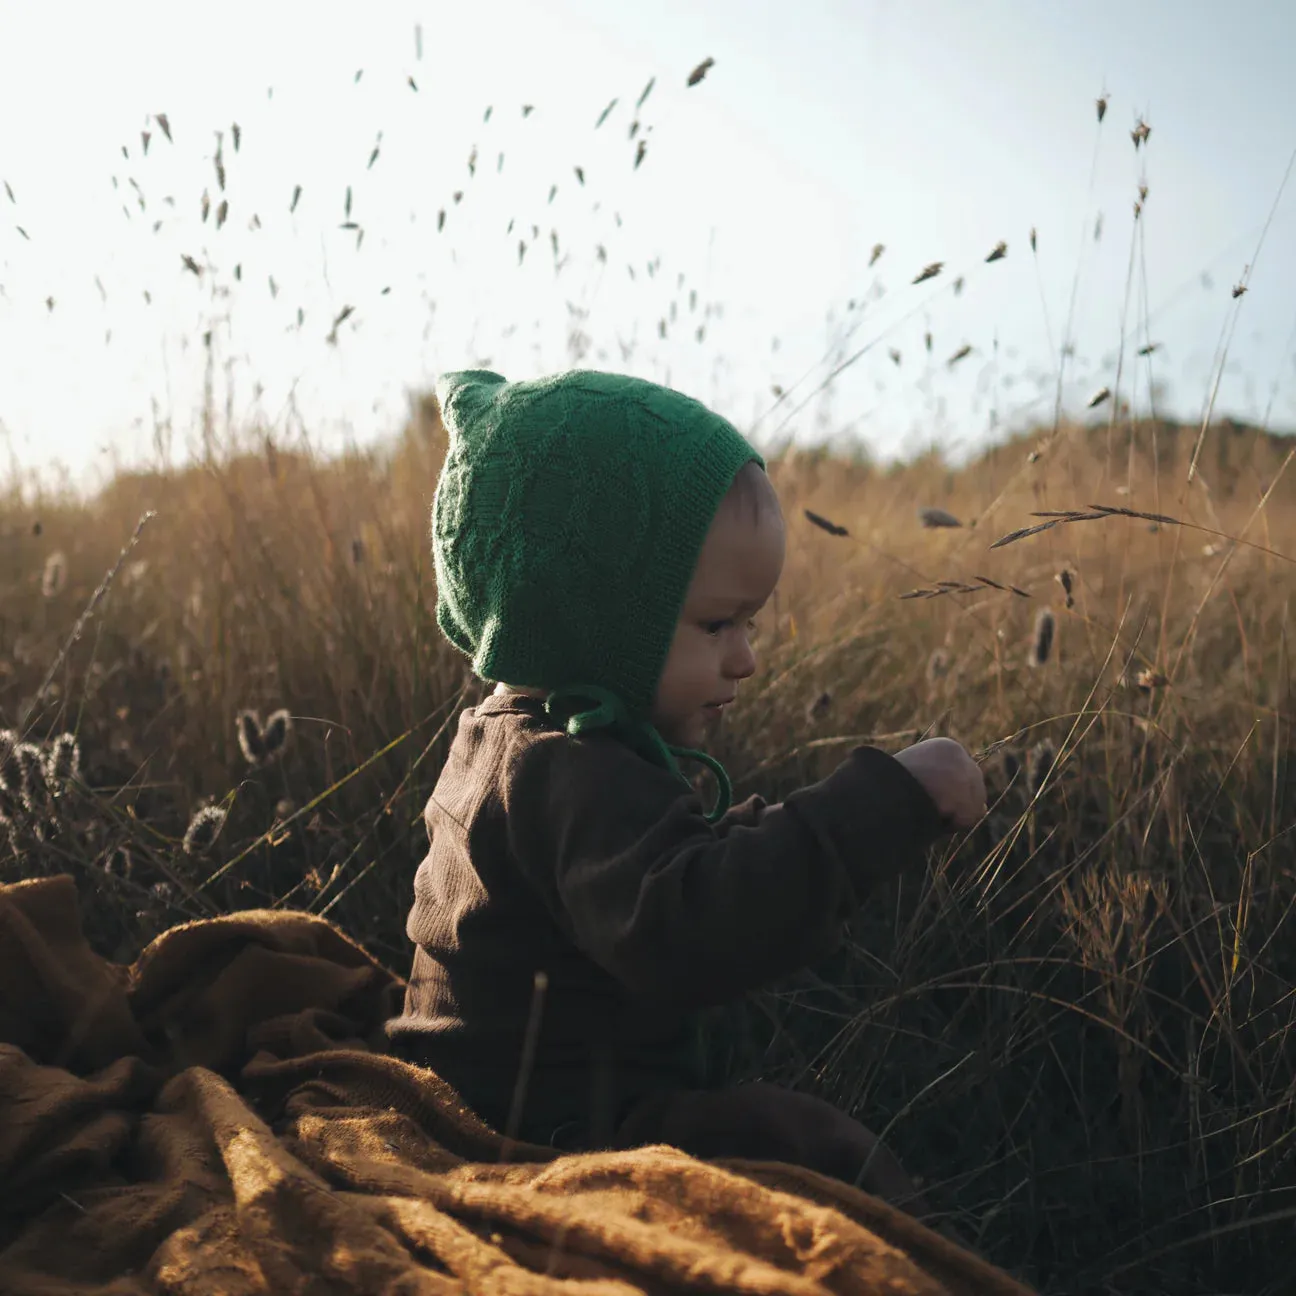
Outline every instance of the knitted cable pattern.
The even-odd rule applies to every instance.
[[[615,730],[658,764],[679,771],[673,753],[649,722],[650,707],[709,523],[740,467],[763,458],[728,421],[688,396],[642,379],[584,369],[516,384],[487,369],[447,373],[436,386],[450,445],[434,500],[432,533],[437,585],[437,622],[446,637],[470,658],[479,677],[527,688],[581,690],[595,704],[570,718],[578,733],[601,725]],[[717,769],[725,802],[728,780],[710,756],[677,749]]]

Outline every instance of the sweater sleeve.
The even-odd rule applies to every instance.
[[[792,793],[777,807],[750,798],[715,826],[707,823],[700,800],[668,772],[653,767],[614,739],[595,734],[574,740],[555,735],[518,752],[503,788],[510,849],[572,941],[633,993],[689,1010],[722,1003],[815,961],[838,944],[843,924],[874,888],[913,863],[943,830],[934,803],[914,777],[888,754],[871,747],[856,747],[828,778]]]

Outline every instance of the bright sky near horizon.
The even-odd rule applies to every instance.
[[[1296,427],[1296,180],[1285,184],[1296,145],[1296,7],[1272,2],[937,0],[653,0],[396,1],[348,9],[283,0],[99,4],[0,2],[0,436],[20,470],[60,463],[87,485],[121,462],[152,460],[160,436],[180,458],[201,427],[208,333],[217,424],[265,425],[287,440],[303,428],[316,444],[365,443],[399,430],[410,395],[445,370],[483,364],[519,379],[579,364],[663,380],[715,405],[755,439],[852,433],[885,457],[937,443],[956,456],[1024,423],[1052,417],[1059,350],[1072,339],[1063,407],[1076,412],[1104,385],[1146,409],[1152,382],[1160,409],[1198,419],[1215,380],[1221,338],[1232,337],[1215,401],[1218,413]],[[1140,116],[1152,129],[1143,149],[1130,139]],[[704,57],[715,61],[698,85],[685,80]],[[935,260],[944,270],[918,286],[910,281]],[[1140,182],[1149,187],[1140,222],[1133,219]],[[835,366],[863,351],[820,392]],[[1231,295],[1251,264],[1248,293]]]

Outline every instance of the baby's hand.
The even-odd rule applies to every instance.
[[[961,745],[950,738],[934,738],[920,742],[897,753],[895,757],[922,785],[935,803],[942,818],[954,828],[965,829],[974,827],[986,810],[986,789],[981,769]]]

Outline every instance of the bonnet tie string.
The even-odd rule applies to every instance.
[[[557,719],[561,702],[582,701],[594,704],[573,711],[565,721],[564,729],[572,737],[601,728],[611,729],[647,759],[674,774],[687,786],[692,786],[680,767],[678,758],[696,760],[711,770],[718,783],[718,793],[715,804],[705,816],[708,823],[716,824],[732,805],[732,787],[726,772],[719,761],[703,751],[667,744],[650,721],[634,719],[619,696],[599,685],[571,685],[551,691],[545,702],[545,713],[552,719]]]

